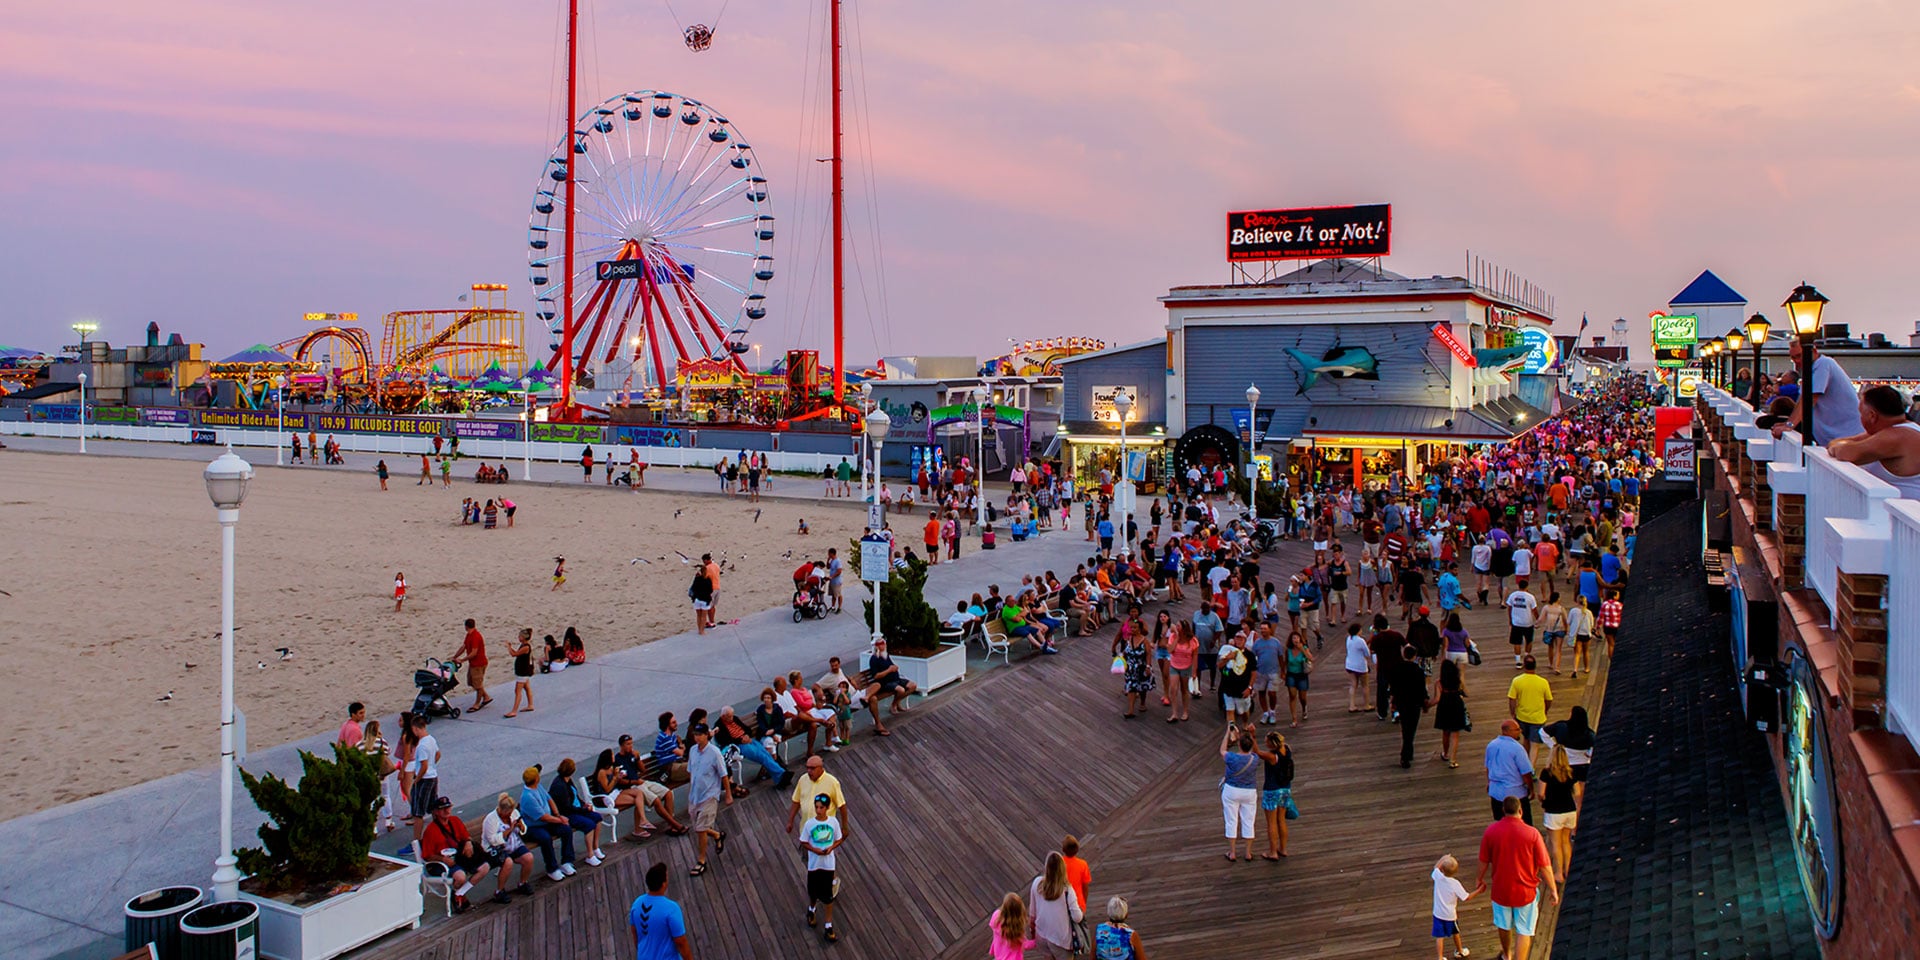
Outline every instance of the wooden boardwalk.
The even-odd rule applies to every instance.
[[[1462,739],[1459,770],[1429,759],[1439,735],[1423,725],[1414,770],[1397,767],[1398,728],[1366,714],[1349,715],[1334,633],[1314,675],[1311,722],[1286,732],[1299,764],[1295,795],[1304,817],[1294,822],[1286,861],[1225,862],[1219,796],[1221,713],[1196,702],[1191,723],[1169,725],[1156,701],[1147,718],[1122,722],[1118,680],[1107,671],[1111,633],[1069,643],[1064,654],[979,673],[897,719],[891,739],[874,738],[863,729],[853,746],[826,759],[848,793],[853,838],[840,851],[839,943],[829,946],[804,925],[802,856],[784,831],[788,796],[766,784],[721,813],[729,847],[703,878],[687,877],[694,846],[684,837],[610,846],[609,862],[501,908],[479,902],[471,913],[447,922],[430,901],[428,925],[360,951],[377,958],[630,957],[626,912],[653,861],[670,864],[669,895],[685,907],[697,957],[973,958],[985,955],[984,921],[1006,891],[1024,891],[1046,854],[1068,832],[1080,836],[1094,871],[1092,914],[1098,920],[1110,895],[1124,895],[1154,960],[1231,956],[1430,957],[1430,868],[1445,851],[1462,860],[1462,882],[1473,886],[1478,838],[1488,819],[1480,752],[1497,731],[1512,670],[1501,609],[1469,616],[1488,662],[1466,673],[1475,729]],[[1462,909],[1462,926],[1477,956],[1499,952],[1483,895]],[[1589,696],[1586,678],[1553,677],[1556,720]],[[1282,578],[1306,553],[1289,543],[1263,561],[1265,575]]]

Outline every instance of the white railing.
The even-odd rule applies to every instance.
[[[525,456],[542,463],[578,463],[583,443],[533,442],[529,447],[521,440],[461,438],[460,446],[463,457],[492,460],[519,461]],[[432,438],[340,433],[331,435],[343,451],[380,455],[415,456],[432,452]],[[126,440],[189,444],[195,427],[89,423],[84,426],[89,439]],[[694,447],[640,446],[641,459],[651,466],[707,467],[737,454],[738,450]],[[782,451],[764,452],[772,469],[815,473],[844,459],[841,454]],[[0,421],[0,434],[78,439],[81,434],[80,424],[39,421]],[[288,435],[274,431],[222,427],[211,428],[220,444],[271,449]],[[626,444],[594,444],[598,456],[614,455],[617,463],[624,463]],[[393,465],[398,471],[405,465]]]
[[[1836,460],[1819,447],[1804,450],[1807,472],[1807,492],[1805,500],[1805,566],[1808,583],[1827,604],[1830,611],[1837,609],[1837,579],[1842,543],[1827,521],[1845,519],[1865,521],[1871,527],[1884,529],[1887,522],[1886,502],[1898,494],[1894,487],[1854,465]]]
[[[1887,600],[1887,672],[1885,698],[1888,718],[1894,728],[1910,737],[1920,735],[1920,590],[1895,588],[1890,582]],[[1889,571],[1920,570],[1920,500],[1893,500],[1886,504],[1891,527],[1888,567]]]

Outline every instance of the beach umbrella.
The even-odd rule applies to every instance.
[[[256,344],[219,361],[223,363],[287,363],[295,361],[293,357],[264,344]]]

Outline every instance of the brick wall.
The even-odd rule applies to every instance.
[[[1916,956],[1914,932],[1920,930],[1920,889],[1911,878],[1902,846],[1912,844],[1912,838],[1903,836],[1897,841],[1888,816],[1914,817],[1911,798],[1920,797],[1913,782],[1920,778],[1920,770],[1880,770],[1870,775],[1869,770],[1883,765],[1876,754],[1861,752],[1861,739],[1852,735],[1845,710],[1828,710],[1827,715],[1840,819],[1841,868],[1843,879],[1840,923],[1833,940],[1823,942],[1825,956],[1831,960]],[[1883,809],[1891,791],[1909,797],[1905,811]],[[1904,835],[1920,833],[1920,827],[1911,826],[1898,832]],[[1892,765],[1920,764],[1910,759]]]
[[[1803,494],[1780,494],[1777,515],[1773,518],[1775,528],[1780,536],[1783,569],[1781,579],[1783,589],[1796,589],[1805,587],[1805,499]]]
[[[1884,601],[1887,578],[1883,576],[1842,572],[1837,577],[1837,602],[1836,619],[1839,629],[1841,695],[1843,708],[1851,712],[1854,729],[1874,729],[1881,725],[1883,715],[1887,651],[1887,620]]]

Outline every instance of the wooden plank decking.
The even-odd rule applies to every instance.
[[[1154,959],[1235,956],[1408,957],[1431,955],[1429,870],[1445,851],[1461,859],[1463,883],[1473,886],[1479,834],[1489,820],[1479,756],[1505,714],[1505,688],[1512,675],[1502,609],[1469,614],[1487,663],[1466,673],[1475,729],[1462,739],[1459,770],[1429,759],[1439,735],[1423,726],[1413,771],[1397,767],[1398,727],[1349,713],[1334,632],[1314,674],[1311,722],[1286,732],[1299,764],[1295,795],[1304,816],[1293,823],[1288,860],[1226,863],[1218,792],[1220,712],[1196,701],[1191,724],[1166,724],[1157,702],[1148,718],[1122,722],[1117,680],[1106,668],[1111,633],[1069,643],[1065,653],[984,672],[914,708],[884,741],[862,731],[853,747],[826,758],[848,793],[853,838],[840,852],[839,943],[829,946],[803,924],[802,858],[783,828],[788,797],[766,784],[721,813],[729,847],[703,878],[689,878],[693,844],[683,837],[609,846],[610,861],[557,885],[538,880],[535,896],[503,907],[484,904],[449,922],[430,904],[428,925],[362,950],[368,958],[630,957],[626,912],[649,864],[661,859],[672,869],[669,894],[685,907],[697,957],[972,958],[985,954],[984,921],[1006,891],[1022,891],[1063,834],[1078,834],[1094,867],[1094,918],[1112,894],[1125,896]],[[1462,910],[1462,927],[1475,954],[1490,957],[1498,951],[1483,895]],[[1553,676],[1556,720],[1574,703],[1596,704],[1585,675],[1577,682]],[[1297,565],[1305,549],[1288,543],[1262,563],[1269,577]],[[1552,912],[1547,909],[1534,957],[1546,957]]]

